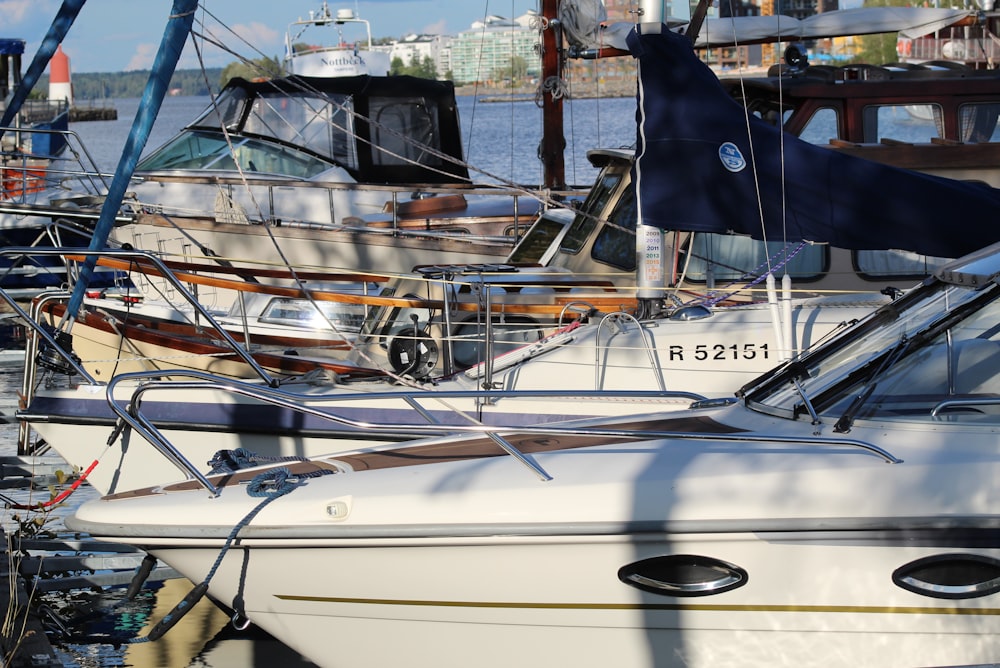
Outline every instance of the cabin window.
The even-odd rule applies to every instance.
[[[852,407],[856,419],[901,417],[911,421],[915,418],[997,424],[1000,412],[994,401],[1000,391],[1000,344],[996,325],[1000,310],[996,295],[984,290],[980,299],[983,307],[970,316],[942,330],[928,330],[935,335],[924,342],[914,338],[909,346],[905,333],[890,327],[883,328],[869,343],[869,350],[875,355],[894,346],[903,353],[892,363],[882,365],[876,378],[861,374],[855,381],[850,377],[819,394],[813,394],[817,411],[823,416],[840,417]],[[943,397],[971,400],[972,404],[947,407],[942,402]],[[868,399],[858,406],[856,398],[865,394]],[[886,340],[888,334],[895,334],[897,338]],[[905,317],[899,322],[910,323]]]
[[[322,97],[302,96],[284,96],[277,100],[265,97],[257,99],[244,126],[244,133],[270,137],[329,158],[348,168],[356,169],[359,165],[353,138],[354,120],[351,101],[342,95],[331,96],[331,101]],[[275,102],[280,102],[280,107],[275,107]]]
[[[636,267],[636,235],[635,231],[638,215],[634,188],[628,188],[622,195],[611,214],[608,223],[603,225],[594,242],[591,254],[596,261],[608,264],[626,271],[634,271]]]
[[[583,248],[598,222],[598,218],[615,190],[624,177],[624,172],[606,172],[598,178],[587,197],[581,210],[576,216],[560,247],[561,250],[572,253],[577,253]]]
[[[703,233],[697,233],[688,245],[691,255],[685,276],[688,281],[708,284],[710,288],[722,282],[752,280],[766,271],[768,256],[772,267],[780,266],[787,254],[793,254],[792,258],[775,273],[782,276],[786,271],[796,281],[819,280],[829,269],[828,249],[825,245],[772,242],[763,242],[746,236]]]
[[[550,258],[549,250],[571,220],[571,216],[566,216],[563,210],[550,209],[541,215],[537,221],[532,225],[528,232],[517,244],[514,249],[508,257],[507,262],[513,264],[546,264]]]
[[[973,143],[995,142],[1000,141],[1000,126],[998,126],[998,115],[1000,115],[1000,104],[992,103],[980,103],[978,104],[965,104],[960,106],[959,110],[960,136],[961,141]]]
[[[369,112],[372,123],[371,131],[373,150],[372,163],[378,165],[408,165],[413,164],[436,165],[442,162],[437,153],[441,150],[436,108],[430,106],[424,98],[373,98],[369,101]]]
[[[318,329],[330,329],[330,322],[341,333],[357,333],[362,326],[365,316],[365,305],[325,301],[313,303],[305,299],[274,298],[261,313],[259,321],[263,323]]]
[[[866,278],[876,279],[885,278],[897,278],[919,280],[931,274],[938,268],[946,263],[948,259],[923,255],[901,250],[863,250],[853,252],[853,261],[855,268],[859,274]]]
[[[816,356],[793,371],[799,382],[789,384],[788,377],[776,376],[771,384],[747,400],[749,405],[777,415],[804,416],[803,398],[808,396],[817,414],[833,423],[849,411],[856,419],[900,417],[908,421],[975,421],[997,424],[1000,411],[994,402],[1000,391],[1000,341],[996,324],[1000,318],[998,290],[987,288],[977,292],[940,283],[927,290],[899,299],[890,307],[885,307],[830,349],[830,354]],[[948,407],[941,400],[946,397],[973,401]],[[942,318],[950,307],[952,315]]]
[[[802,140],[812,144],[822,145],[830,143],[830,140],[840,138],[838,113],[836,109],[829,107],[817,109],[803,127],[798,136]]]
[[[927,143],[933,138],[942,137],[944,133],[942,111],[939,104],[901,104],[899,105],[874,105],[865,108],[863,112],[863,141],[867,143],[877,143],[885,138],[910,143]]]
[[[217,129],[224,127],[232,131],[237,131],[241,122],[245,105],[247,101],[247,93],[245,89],[236,87],[222,92],[216,99],[213,105],[211,105],[194,121],[187,127],[207,127]]]
[[[236,163],[245,172],[279,173],[304,178],[309,178],[330,168],[330,164],[289,147],[280,146],[246,138],[232,137],[232,147],[221,134],[209,132],[188,130],[178,136],[139,163],[136,171],[151,171],[185,169],[232,171],[236,169]]]

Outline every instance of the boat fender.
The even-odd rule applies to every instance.
[[[390,342],[388,350],[390,364],[395,372],[401,375],[408,374],[417,379],[427,376],[434,369],[439,357],[439,349],[437,344],[427,331],[412,326],[399,331]]]
[[[208,582],[206,581],[198,585],[193,589],[159,622],[153,627],[147,636],[148,641],[154,641],[160,638],[171,628],[193,607],[198,603],[208,590]]]
[[[126,593],[126,600],[133,600],[140,590],[155,566],[157,562],[157,558],[147,554],[143,559],[140,565],[137,569],[130,583]]]
[[[271,502],[294,490],[306,478],[317,477],[331,473],[330,471],[317,471],[298,474],[293,481],[288,467],[282,467],[264,471],[253,478],[247,486],[246,491],[250,497],[264,498],[239,522],[231,530],[215,562],[204,580],[196,586],[159,622],[154,626],[146,637],[136,639],[136,642],[151,642],[160,638],[171,628],[193,607],[205,596],[211,581],[240,531],[245,527]]]

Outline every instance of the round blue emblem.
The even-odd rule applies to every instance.
[[[731,172],[737,172],[741,171],[746,167],[747,163],[736,145],[731,142],[724,142],[719,149],[719,157],[724,167]]]

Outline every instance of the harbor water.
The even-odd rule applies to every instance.
[[[192,609],[167,633],[156,642],[141,642],[151,628],[189,592],[193,585],[182,578],[147,587],[134,601],[124,601],[124,588],[48,595],[51,609],[68,624],[52,639],[63,665],[72,667],[207,668],[299,667],[313,665],[279,642],[252,628],[237,632],[222,611],[206,599]],[[541,109],[532,101],[501,101],[477,104],[473,97],[458,97],[465,150],[475,181],[539,184],[543,176],[537,153],[541,137]],[[635,98],[610,98],[566,101],[564,109],[566,146],[566,179],[569,184],[588,186],[598,174],[585,157],[589,149],[630,147],[635,141]],[[138,106],[138,99],[116,100],[118,120],[81,122],[70,125],[102,171],[114,173]],[[28,531],[42,535],[64,533],[63,521],[80,503],[98,496],[85,483],[61,505],[43,514],[6,508],[0,520],[8,534]],[[146,153],[163,144],[209,104],[208,97],[167,97],[146,146]],[[11,419],[21,387],[22,364],[0,366],[4,424],[0,424],[0,454],[16,454],[18,425]],[[50,499],[52,489],[3,489],[4,496],[15,504],[35,504]],[[331,628],[331,652],[336,652],[336,630]]]
[[[537,154],[542,135],[542,111],[534,101],[513,98],[509,101],[494,97],[491,102],[481,102],[470,96],[458,96],[457,101],[462,127],[463,148],[474,180],[485,183],[500,181],[529,185],[542,183],[542,166]],[[593,148],[620,148],[634,146],[636,134],[635,118],[636,102],[634,97],[564,100],[565,177],[569,184],[586,186],[593,182],[597,172],[588,162],[586,153]],[[118,115],[117,120],[73,123],[70,129],[77,133],[101,169],[114,172],[138,106],[139,99],[115,99]],[[210,97],[166,97],[146,145],[146,153],[166,142],[210,104]]]

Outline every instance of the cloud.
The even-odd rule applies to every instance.
[[[135,50],[128,63],[125,67],[123,71],[146,70],[151,69],[158,49],[158,45],[153,43],[140,43],[135,48]]]
[[[0,0],[0,16],[3,16],[3,20],[6,25],[15,25],[21,23],[29,14],[34,12],[37,8],[38,3],[34,0]]]
[[[231,27],[232,31],[253,48],[262,52],[266,55],[274,55],[267,52],[275,46],[282,43],[283,35],[265,24],[254,22],[247,24],[237,24]],[[237,51],[245,50],[236,46]]]
[[[421,32],[422,34],[431,35],[439,35],[448,34],[447,20],[443,19],[424,27]]]

